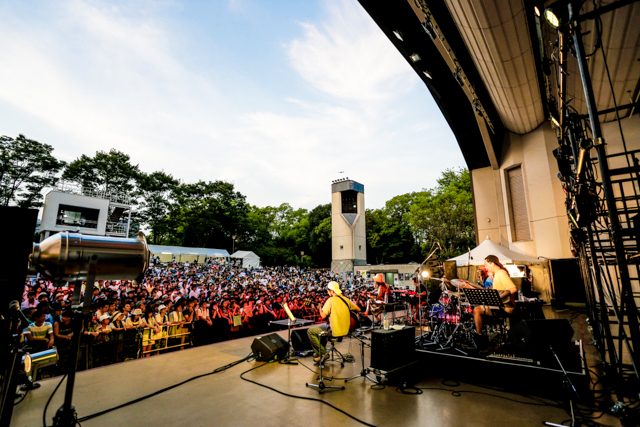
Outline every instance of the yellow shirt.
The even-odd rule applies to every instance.
[[[333,296],[326,301],[322,309],[323,313],[328,313],[329,317],[329,321],[333,336],[338,337],[347,335],[349,331],[350,321],[350,310],[357,310],[357,307],[346,297]]]
[[[494,274],[493,283],[493,289],[498,291],[501,293],[504,291],[509,290],[513,294],[517,292],[517,288],[505,270],[501,269]],[[511,296],[509,295],[502,298],[502,302],[508,307],[514,307],[511,303]]]

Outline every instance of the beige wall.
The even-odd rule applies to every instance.
[[[358,214],[352,227],[341,213],[342,209],[341,202],[341,192],[332,193],[332,260],[366,260],[366,227],[364,197],[364,193],[358,193],[357,198]],[[340,246],[344,247],[341,250]]]
[[[559,180],[556,176],[558,172],[557,163],[551,151],[557,147],[557,139],[549,123],[545,123],[535,130],[525,135],[518,135],[508,132],[505,138],[500,168],[495,170],[489,167],[472,171],[475,201],[475,211],[478,227],[478,238],[482,241],[488,236],[495,242],[518,252],[533,256],[542,256],[548,258],[567,258],[572,256],[569,244],[569,230],[564,203],[565,197]],[[508,170],[517,166],[522,166],[531,236],[531,240],[514,242],[511,227],[511,217],[506,188],[506,175]]]

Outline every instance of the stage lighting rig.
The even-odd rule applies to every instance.
[[[61,232],[33,245],[33,251],[29,258],[30,270],[40,272],[44,277],[52,281],[58,287],[67,282],[74,282],[74,290],[72,304],[74,311],[72,316],[73,334],[70,354],[75,360],[68,364],[66,391],[63,405],[58,410],[54,418],[54,426],[76,426],[77,417],[75,409],[72,405],[73,391],[83,318],[90,315],[94,283],[98,280],[132,280],[140,282],[149,265],[150,253],[144,234],[140,232],[136,238],[118,238],[84,235],[76,233]],[[82,282],[85,282],[84,302],[80,305]]]

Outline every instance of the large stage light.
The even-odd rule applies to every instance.
[[[549,24],[555,28],[557,28],[561,25],[561,21],[552,8],[547,8],[544,14],[546,19]]]
[[[23,370],[28,374],[33,370],[42,368],[57,364],[59,357],[56,347],[47,350],[32,354],[26,353],[22,358]]]
[[[423,270],[421,273],[421,274],[424,279],[428,279],[429,275],[429,274],[428,270]]]
[[[58,285],[79,280],[86,281],[89,276],[89,270],[92,265],[96,280],[140,280],[149,265],[150,253],[144,234],[139,233],[137,238],[120,238],[97,236],[91,236],[74,233],[62,232],[48,238],[38,244],[34,243],[33,251],[30,257],[30,268],[39,272],[48,279]]]

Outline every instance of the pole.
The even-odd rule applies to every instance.
[[[634,300],[622,237],[620,233],[621,227],[610,175],[607,157],[597,112],[594,94],[587,62],[585,56],[580,25],[577,20],[578,10],[575,10],[571,1],[568,5],[570,20],[572,20],[574,46],[578,63],[590,121],[593,139],[596,151],[604,195],[607,206],[608,215],[611,228],[611,238],[614,247],[621,287],[620,310],[621,315],[624,316],[625,303],[633,349],[628,348],[636,378],[640,380],[640,374],[636,368],[635,353],[640,347],[640,331],[638,323],[638,310]]]

